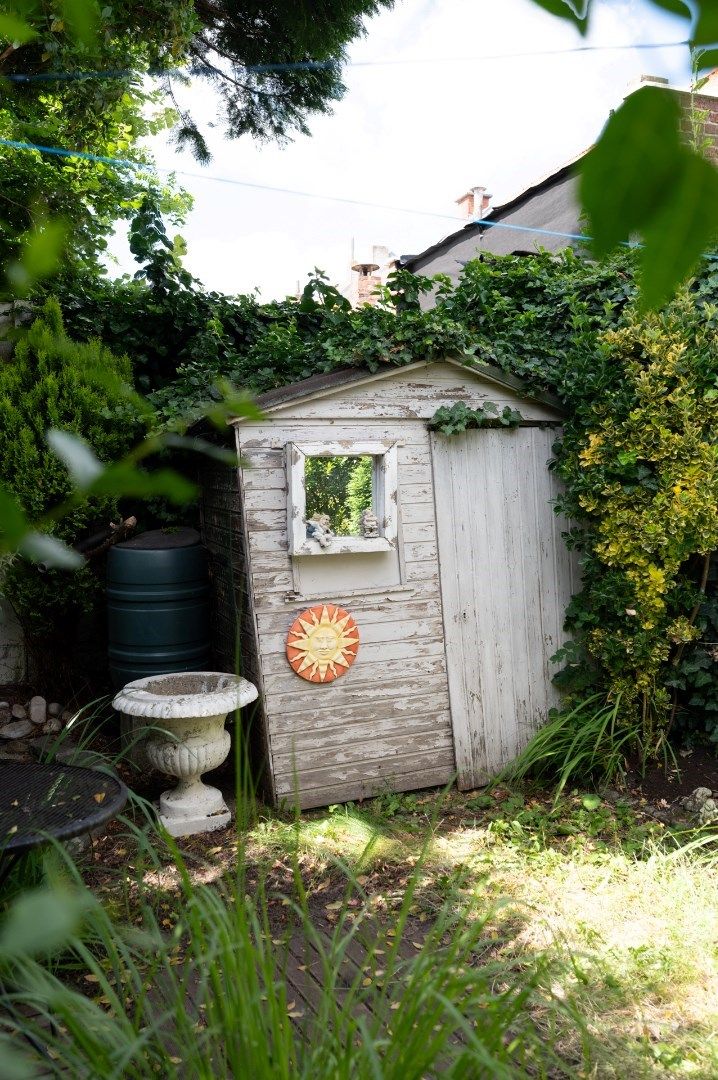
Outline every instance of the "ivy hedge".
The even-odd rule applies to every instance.
[[[300,297],[262,305],[254,295],[235,298],[205,292],[182,268],[156,213],[146,207],[152,227],[134,235],[134,248],[143,268],[136,280],[113,283],[94,277],[59,284],[65,322],[76,337],[97,333],[106,345],[133,357],[136,383],[150,398],[163,425],[193,418],[223,380],[256,393],[347,364],[371,369],[446,356],[483,358],[524,379],[532,388],[554,392],[567,408],[567,420],[552,463],[566,487],[561,506],[574,523],[567,542],[581,552],[584,580],[566,615],[574,642],[563,652],[562,687],[575,698],[597,693],[620,703],[621,722],[634,725],[637,744],[656,754],[672,727],[682,727],[718,742],[718,676],[713,662],[718,614],[710,558],[718,546],[718,344],[718,276],[711,262],[661,314],[644,315],[638,309],[634,253],[629,251],[597,265],[569,252],[522,257],[487,257],[467,264],[456,287],[441,276],[428,280],[400,271],[393,275],[377,306],[355,309],[316,271]],[[422,295],[432,292],[432,306],[422,305]]]

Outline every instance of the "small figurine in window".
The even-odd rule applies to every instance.
[[[308,538],[316,540],[322,548],[328,547],[330,538],[334,535],[329,515],[319,513],[315,513],[310,519],[306,520],[306,534]]]
[[[379,523],[377,517],[371,508],[366,508],[361,513],[359,521],[360,532],[362,537],[367,538],[375,538],[379,536]]]

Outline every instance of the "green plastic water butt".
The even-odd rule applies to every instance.
[[[208,553],[200,543],[199,533],[192,529],[149,531],[111,548],[108,554],[107,581],[110,674],[115,686],[120,687],[131,681],[148,675],[209,669],[210,663],[210,634]]]

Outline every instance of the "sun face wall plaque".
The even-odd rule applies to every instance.
[[[306,680],[316,683],[328,683],[345,674],[355,661],[359,646],[359,632],[353,617],[343,608],[330,604],[312,606],[300,614],[289,629],[286,650],[288,660],[295,673]]]

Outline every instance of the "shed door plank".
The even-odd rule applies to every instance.
[[[573,562],[560,537],[565,523],[555,515],[551,504],[558,487],[547,467],[553,434],[539,429],[520,429],[512,432],[490,429],[447,438],[434,434],[432,442],[438,540],[448,675],[459,787],[465,789],[483,784],[520,751],[557,699],[551,683],[550,656],[560,647],[565,606],[572,592]]]
[[[484,761],[483,731],[468,722],[471,712],[471,696],[480,692],[478,667],[465,650],[470,646],[469,636],[463,632],[463,627],[473,616],[473,599],[464,595],[462,587],[464,552],[468,551],[468,520],[461,511],[462,496],[466,510],[467,457],[462,440],[457,440],[452,447],[447,440],[434,440],[435,485],[437,505],[437,530],[442,559],[440,574],[444,615],[444,631],[449,681],[455,756],[460,780]]]

